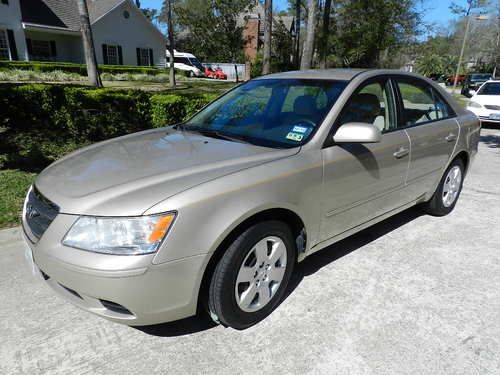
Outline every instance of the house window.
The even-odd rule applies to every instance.
[[[119,65],[118,52],[118,46],[114,45],[109,45],[107,46],[108,64],[113,65]]]
[[[6,5],[10,5],[9,4],[8,0],[1,0],[1,3]]]
[[[31,41],[32,45],[32,55],[38,58],[39,59],[46,59],[51,57],[52,55],[50,42],[49,41],[39,40],[33,40]]]
[[[140,51],[140,65],[143,66],[149,66],[150,64],[150,50],[141,48]]]
[[[10,53],[8,41],[7,34],[5,30],[0,29],[0,60],[10,60]]]

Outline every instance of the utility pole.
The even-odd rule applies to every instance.
[[[171,87],[175,87],[176,85],[175,73],[174,60],[174,35],[172,15],[172,0],[164,0],[167,4],[167,25],[168,29],[169,51],[169,68],[170,66],[169,85]]]
[[[85,56],[87,68],[87,73],[89,80],[90,84],[95,87],[102,87],[102,82],[98,70],[97,66],[97,62],[93,40],[87,5],[86,0],[77,0],[78,7],[80,18],[81,30]]]
[[[270,73],[271,57],[271,45],[272,23],[272,0],[265,0],[265,8],[264,31],[264,38],[263,59],[263,63],[262,74],[266,75]]]
[[[466,27],[459,58],[454,78],[452,93],[455,94],[455,91],[457,83],[459,72],[461,65],[464,52],[467,38],[470,26],[470,12],[471,8],[469,5],[469,7],[466,14],[466,19],[467,19],[466,23]]]

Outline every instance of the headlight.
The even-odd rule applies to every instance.
[[[468,107],[477,108],[482,108],[482,105],[476,102],[471,101],[468,103]]]
[[[172,224],[175,218],[175,213],[168,213],[158,215],[135,217],[96,217],[82,216],[75,222],[63,240],[63,244],[67,246],[99,253],[121,255],[139,255],[152,253],[156,251]]]

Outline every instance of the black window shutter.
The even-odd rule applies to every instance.
[[[8,0],[1,0],[1,3],[7,5],[9,4]]]
[[[137,64],[137,66],[141,66],[141,50],[140,48],[136,48]]]
[[[154,60],[153,53],[153,49],[149,49],[149,54],[150,66],[154,66]]]
[[[118,55],[119,65],[123,65],[123,59],[122,48],[121,46],[117,46],[118,51]]]
[[[31,39],[27,38],[26,40],[27,50],[29,55],[32,55],[33,53]]]
[[[56,43],[55,41],[50,41],[50,45],[51,57],[53,57],[57,56]]]
[[[108,56],[107,45],[105,44],[102,45],[103,59],[103,64],[108,64]]]
[[[14,60],[19,60],[18,55],[13,30],[7,29],[8,39],[10,50],[11,59]]]

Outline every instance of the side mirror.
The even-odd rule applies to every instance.
[[[476,94],[476,90],[469,90],[468,94],[471,95],[468,97],[471,97]]]
[[[381,132],[375,125],[368,123],[354,122],[341,125],[333,137],[334,143],[375,143],[380,142],[382,136]]]

